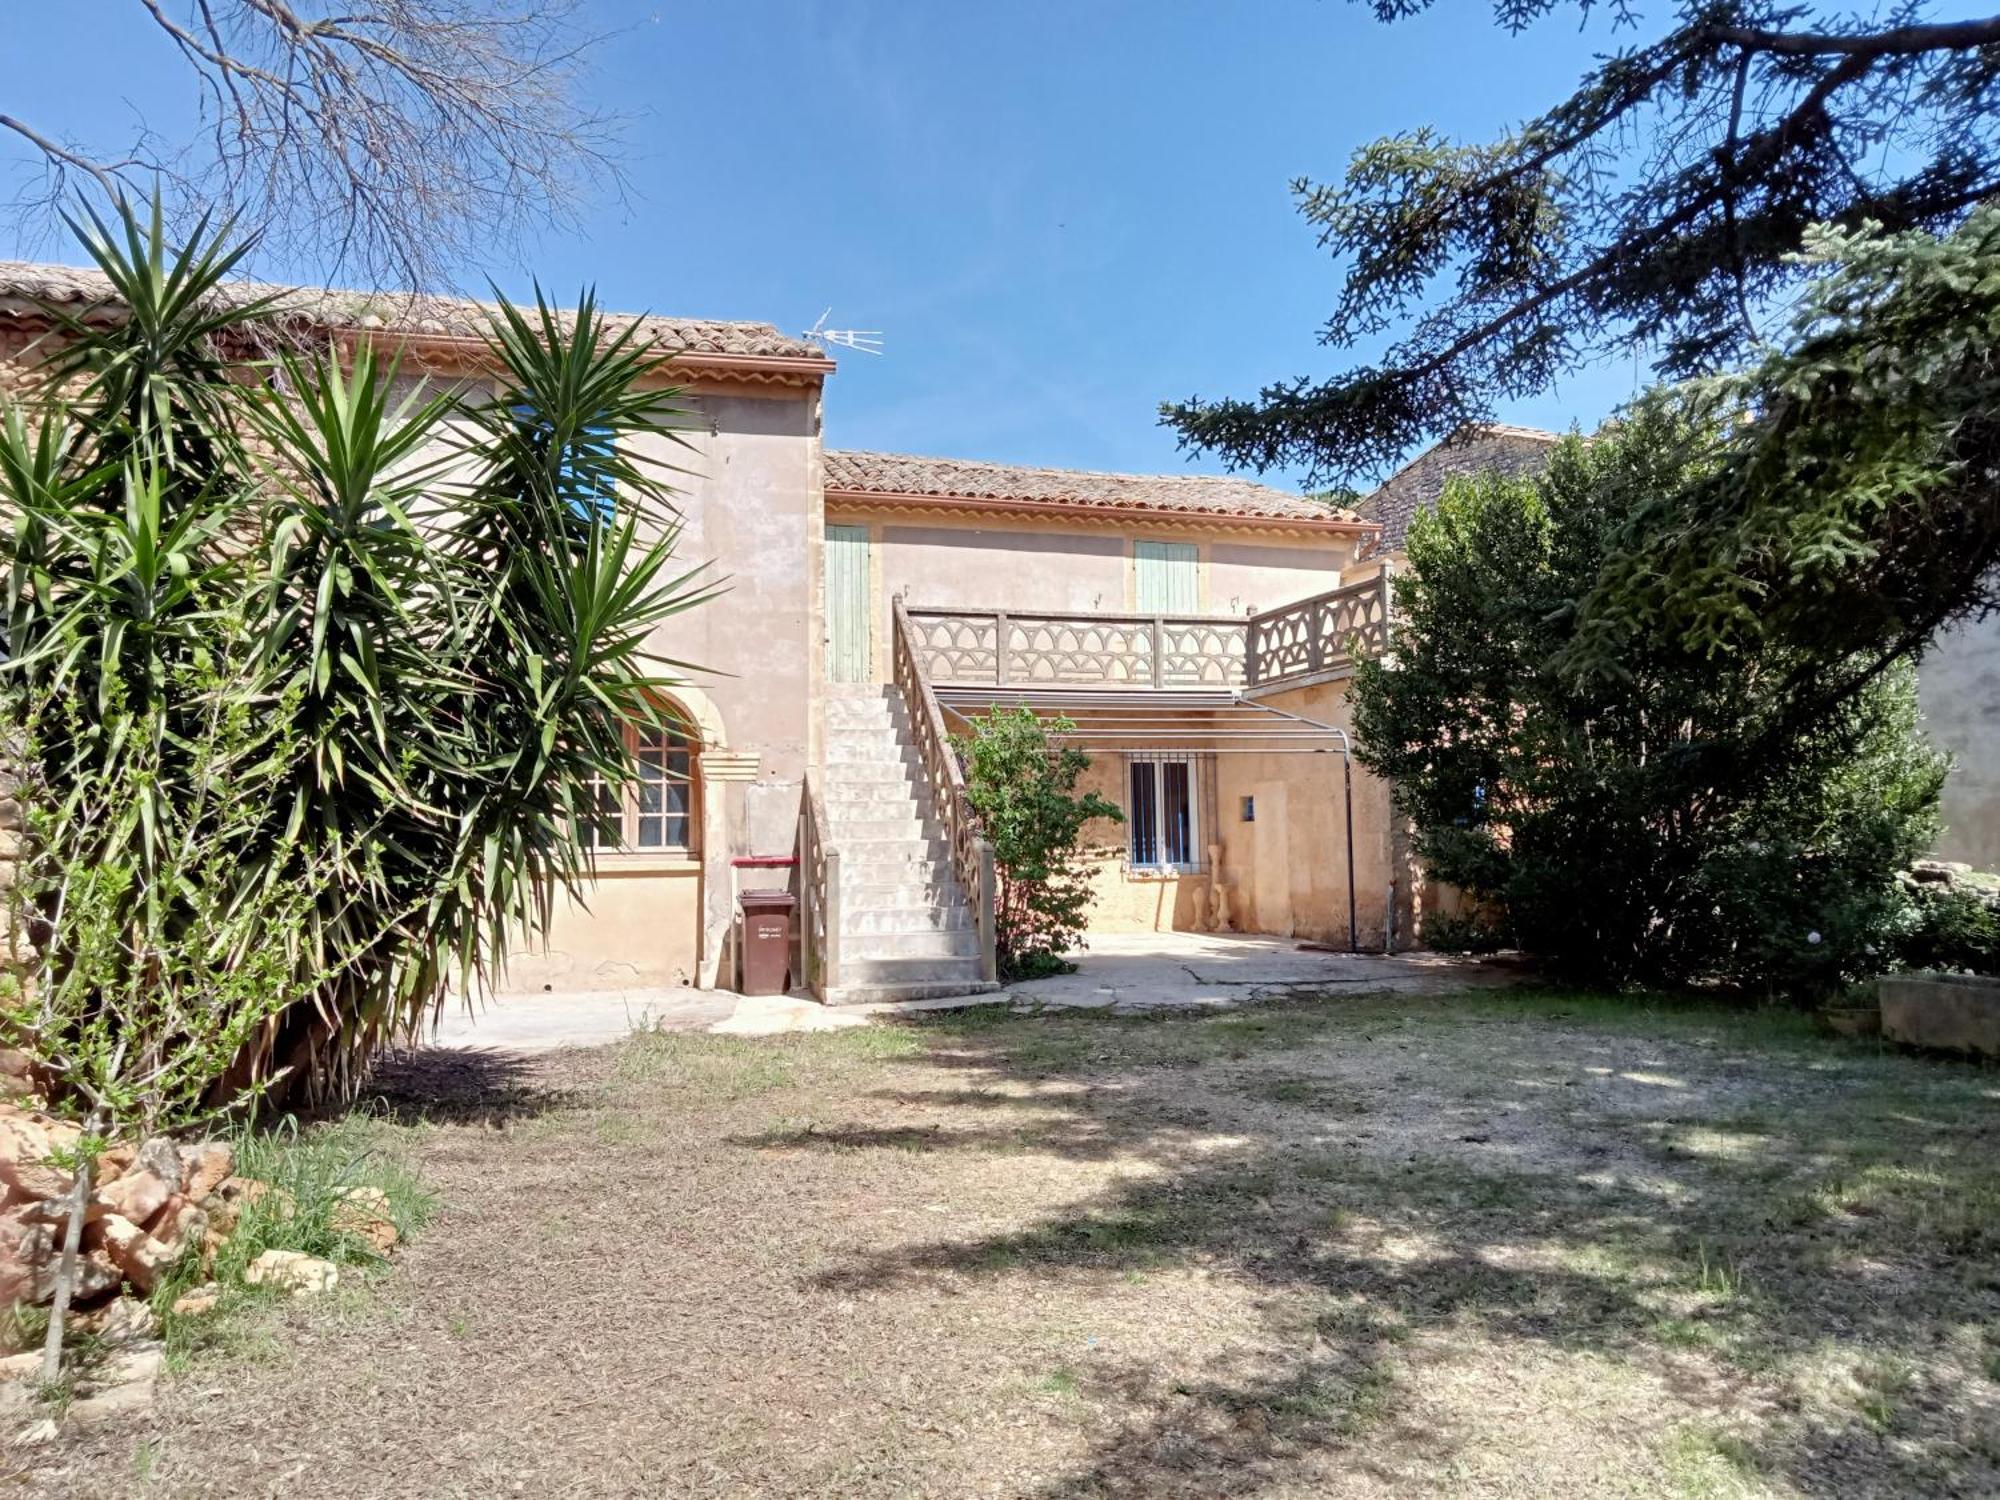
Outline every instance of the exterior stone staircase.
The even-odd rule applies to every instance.
[[[837,986],[827,997],[830,1004],[909,1000],[989,992],[999,985],[982,980],[977,922],[954,872],[943,827],[931,807],[911,740],[906,706],[895,687],[876,684],[830,684],[826,705],[825,807],[828,844],[840,854],[839,963]]]

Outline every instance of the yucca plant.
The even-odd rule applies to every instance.
[[[687,419],[641,331],[607,321],[587,294],[571,313],[499,303],[488,342],[498,395],[412,394],[393,357],[363,346],[343,356],[278,327],[267,304],[235,292],[227,279],[241,253],[227,226],[201,224],[185,246],[168,243],[158,205],[72,224],[115,292],[102,307],[53,316],[41,380],[0,424],[0,558],[7,589],[0,695],[17,722],[53,701],[98,705],[93,714],[38,714],[30,771],[45,800],[38,833],[56,863],[109,862],[141,872],[124,895],[130,920],[208,921],[161,867],[182,838],[190,751],[206,705],[184,689],[206,663],[236,663],[221,690],[254,712],[286,714],[281,765],[259,765],[257,819],[228,875],[232,910],[268,909],[275,891],[307,892],[300,919],[254,938],[312,984],[244,1047],[216,1097],[261,1079],[314,1098],[351,1090],[373,1050],[429,1021],[454,987],[489,985],[511,945],[544,929],[559,894],[580,891],[591,866],[575,822],[593,780],[628,777],[625,723],[654,721],[679,664],[656,648],[666,622],[715,594],[702,569],[677,569],[671,461]],[[135,816],[112,828],[82,816],[69,792],[144,767]],[[43,911],[50,966],[67,962],[62,913]]]

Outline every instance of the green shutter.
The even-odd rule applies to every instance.
[[[827,661],[830,680],[837,682],[866,682],[870,675],[870,558],[867,526],[831,525],[826,526],[825,568],[826,578]]]
[[[1144,614],[1190,615],[1198,612],[1197,552],[1195,544],[1149,541],[1138,541],[1134,544],[1137,610]]]

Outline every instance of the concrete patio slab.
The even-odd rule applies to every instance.
[[[1254,935],[1172,933],[1096,937],[1080,956],[1076,973],[1010,985],[1008,993],[1018,1006],[1062,1008],[1110,1008],[1122,1011],[1226,1006],[1303,994],[1428,993],[1513,982],[1515,973],[1497,964],[1427,952],[1397,955],[1333,953],[1300,947],[1298,940]]]
[[[742,997],[728,992],[678,987],[657,989],[538,992],[493,996],[469,1010],[461,1003],[450,1004],[427,1045],[444,1048],[466,1048],[523,1054],[616,1042],[638,1029],[700,1030],[729,1017]]]
[[[1489,962],[1425,953],[1395,955],[1330,953],[1301,948],[1295,940],[1260,936],[1174,933],[1098,937],[1081,956],[1077,973],[1011,985],[1004,992],[831,1008],[801,996],[754,997],[684,988],[590,992],[547,992],[498,996],[470,1013],[460,1006],[448,1010],[429,1046],[521,1054],[617,1042],[638,1028],[754,1036],[841,1029],[903,1014],[1002,1003],[1025,1009],[1106,1008],[1124,1012],[1221,1007],[1304,994],[1431,993],[1514,982],[1516,972]]]

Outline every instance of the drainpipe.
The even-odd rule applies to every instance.
[[[1358,893],[1356,889],[1355,874],[1351,762],[1351,752],[1343,747],[1344,806],[1346,830],[1346,865],[1349,912],[1350,953],[1358,953]]]

